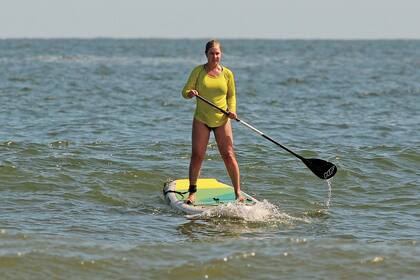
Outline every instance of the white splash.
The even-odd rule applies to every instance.
[[[201,219],[216,218],[225,218],[242,220],[248,222],[280,223],[291,224],[296,221],[309,222],[309,219],[303,218],[299,218],[291,216],[281,211],[276,205],[272,204],[266,200],[263,200],[252,205],[248,205],[243,203],[230,203],[218,206],[200,214],[186,216],[189,218]]]
[[[326,180],[328,185],[328,196],[326,202],[325,200],[325,205],[328,209],[331,205],[332,189],[332,183],[333,179],[331,178]]]

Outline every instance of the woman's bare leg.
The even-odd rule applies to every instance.
[[[196,185],[200,172],[202,163],[205,157],[207,146],[209,141],[210,133],[210,129],[206,125],[195,119],[193,120],[192,135],[192,150],[190,163],[189,170],[189,179],[190,185]],[[187,201],[194,201],[195,197],[194,193],[189,195]]]
[[[236,199],[243,200],[240,193],[240,173],[233,146],[233,136],[231,124],[230,119],[226,124],[222,126],[215,129],[215,136],[219,151],[225,164],[228,173],[231,179],[235,192]]]

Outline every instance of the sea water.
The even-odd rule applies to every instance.
[[[183,100],[180,92],[193,67],[204,62],[204,40],[36,39],[0,40],[0,279],[408,279],[417,279],[420,265],[419,234],[420,230],[419,177],[420,155],[420,41],[402,40],[371,41],[263,40],[221,40],[224,48],[223,64],[235,73],[238,116],[284,145],[305,157],[328,160],[339,166],[332,185],[316,177],[297,159],[240,124],[233,123],[235,148],[241,171],[242,189],[262,202],[255,212],[249,211],[240,205],[228,205],[205,217],[193,219],[175,212],[167,206],[161,196],[163,183],[170,179],[187,177],[191,145],[190,139],[194,100]],[[212,135],[200,176],[230,183]]]

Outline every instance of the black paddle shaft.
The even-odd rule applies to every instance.
[[[305,158],[294,152],[289,149],[265,134],[244,121],[239,119],[240,118],[235,118],[235,120],[241,123],[249,128],[266,139],[280,147],[293,155],[298,158],[317,176],[322,179],[329,179],[333,177],[337,171],[337,167],[333,164],[329,162],[320,159],[312,158],[311,159]],[[196,95],[196,97],[215,108],[224,113],[225,115],[229,116],[230,114],[229,112],[221,108],[199,95]]]

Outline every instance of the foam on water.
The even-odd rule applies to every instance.
[[[311,221],[307,218],[302,218],[294,217],[288,214],[283,212],[275,205],[271,203],[266,200],[264,200],[251,206],[241,203],[230,203],[213,208],[200,214],[194,215],[189,215],[186,217],[197,219],[220,218],[238,219],[243,220],[247,222],[251,222],[278,223],[291,224],[296,221],[303,222],[307,222]]]
[[[326,180],[328,185],[328,196],[326,202],[325,200],[325,205],[328,209],[331,205],[331,201],[332,191],[332,184],[333,178],[331,178]]]

